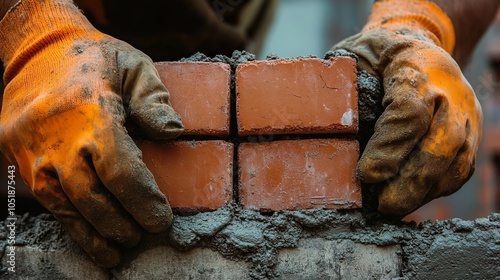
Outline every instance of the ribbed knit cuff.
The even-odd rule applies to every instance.
[[[439,6],[432,2],[425,0],[380,0],[374,3],[371,14],[366,25],[363,29],[365,31],[382,27],[390,29],[405,27],[409,29],[420,28],[424,29],[430,33],[433,40],[446,51],[451,54],[455,45],[455,31],[451,20],[447,15]]]
[[[71,0],[23,0],[10,10],[0,22],[0,58],[4,64],[5,70],[4,79],[7,84],[31,57],[35,55],[41,50],[57,42],[64,43],[65,39],[69,44],[73,39],[82,38],[90,32],[97,32],[90,23],[73,3]]]

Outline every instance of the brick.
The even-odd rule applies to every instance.
[[[498,241],[500,237],[499,222],[491,224],[492,232],[480,231],[481,226],[470,228],[471,233],[466,233],[458,231],[453,235],[449,235],[434,233],[434,239],[426,251],[419,252],[423,255],[417,255],[417,252],[412,252],[408,257],[413,265],[412,269],[414,274],[411,279],[442,279],[443,275],[448,279],[499,279],[500,273],[499,257],[500,255],[500,245]]]
[[[204,211],[217,209],[232,201],[233,183],[233,144],[220,140],[212,140],[208,141],[188,141],[154,142],[146,141],[136,142],[143,153],[143,159],[146,165],[152,173],[161,191],[167,196],[172,208],[183,209],[193,209]]]
[[[497,140],[500,139],[500,127],[490,126],[484,133],[483,147],[488,153],[495,154],[499,154],[500,152],[500,141]]]
[[[184,135],[229,136],[230,110],[230,65],[222,63],[192,62],[157,62],[155,65],[159,73],[161,80],[165,84],[171,95],[171,104],[181,117],[185,128]]]
[[[357,92],[355,60],[348,57],[335,57],[330,60],[308,59],[257,61],[247,62],[238,66],[236,73],[237,119],[239,135],[278,134],[341,133],[356,133],[358,128]]]
[[[398,279],[401,273],[402,263],[401,255],[402,251],[400,245],[380,246],[356,243],[350,240],[327,240],[316,238],[304,239],[299,242],[298,248],[290,249],[284,249],[279,252],[278,259],[277,272],[280,276],[280,279]]]
[[[208,248],[195,248],[186,252],[182,252],[166,246],[156,246],[141,253],[129,264],[120,269],[115,269],[113,276],[117,279],[142,279],[146,280],[153,279],[215,279],[219,280],[232,279],[249,279],[249,264],[242,261],[234,261],[224,257]]]
[[[239,181],[239,198],[243,208],[264,211],[306,209],[320,207],[342,209],[361,207],[361,191],[359,182],[356,178],[355,172],[359,151],[358,143],[354,140],[330,139],[312,139],[308,140],[288,140],[260,143],[243,143],[238,147]]]
[[[98,267],[80,248],[75,248],[72,243],[66,241],[64,249],[56,247],[61,243],[52,241],[52,246],[47,246],[43,249],[38,245],[19,245],[15,247],[16,260],[15,273],[7,272],[7,268],[11,266],[7,264],[8,257],[5,253],[0,259],[4,265],[0,279],[83,279],[104,280],[109,279],[109,271],[103,268]],[[24,229],[26,235],[29,229]],[[37,242],[43,242],[38,239]]]

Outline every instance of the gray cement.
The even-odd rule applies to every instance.
[[[226,279],[274,279],[284,278],[299,279],[301,275],[308,275],[309,279],[319,279],[341,275],[346,279],[358,273],[377,279],[399,277],[406,279],[492,279],[500,277],[500,214],[493,214],[487,218],[468,221],[457,219],[417,225],[413,223],[373,223],[366,220],[360,211],[340,211],[319,209],[303,211],[283,211],[267,215],[230,205],[217,211],[185,216],[176,216],[173,226],[164,234],[147,234],[137,248],[123,250],[124,257],[121,266],[108,271],[98,268],[71,239],[64,228],[49,215],[32,217],[27,214],[17,219],[16,252],[17,276],[21,279],[72,279],[90,275],[95,279],[135,279],[142,273],[152,279],[166,274],[179,275],[174,279],[198,278],[208,271],[215,276],[225,275]],[[4,223],[0,227],[2,255],[0,268],[3,279],[13,279],[7,270],[6,239],[8,231]]]

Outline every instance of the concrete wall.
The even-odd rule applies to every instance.
[[[500,214],[493,214],[488,217],[470,221],[457,219],[424,223],[419,225],[404,223],[397,224],[369,223],[359,210],[333,210],[317,209],[297,211],[282,211],[269,215],[229,205],[218,210],[189,216],[177,216],[171,229],[165,234],[147,235],[137,248],[123,250],[124,257],[120,266],[110,270],[104,270],[95,265],[49,214],[33,217],[27,215],[18,217],[16,222],[15,273],[7,270],[11,266],[7,238],[9,234],[8,221],[0,225],[0,246],[3,252],[0,265],[1,279],[497,279],[500,275]]]

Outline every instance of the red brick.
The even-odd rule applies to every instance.
[[[483,136],[484,140],[483,141],[483,146],[486,152],[492,154],[500,154],[500,127],[491,126],[486,130],[484,131]]]
[[[167,196],[172,208],[206,210],[214,210],[232,201],[233,185],[233,144],[220,140],[210,141],[186,141],[158,142],[142,141],[137,143],[143,154],[143,159],[148,168],[152,172],[161,191]]]
[[[330,60],[306,59],[258,61],[247,62],[238,66],[236,73],[237,112],[238,124],[239,135],[253,135],[266,133],[273,134],[335,133],[356,133],[358,124],[356,73],[355,59],[347,57],[335,57]]]
[[[242,143],[238,149],[238,157],[240,181],[239,186],[239,198],[243,208],[262,211],[307,209],[319,207],[332,208],[361,208],[361,191],[359,182],[356,178],[355,171],[359,153],[358,141],[352,140],[330,139],[311,139],[309,140],[291,140],[260,143]]]
[[[222,63],[190,62],[159,62],[155,64],[161,79],[171,94],[171,102],[174,109],[178,112],[182,119],[185,128],[184,135],[229,136],[230,106],[230,65]]]

